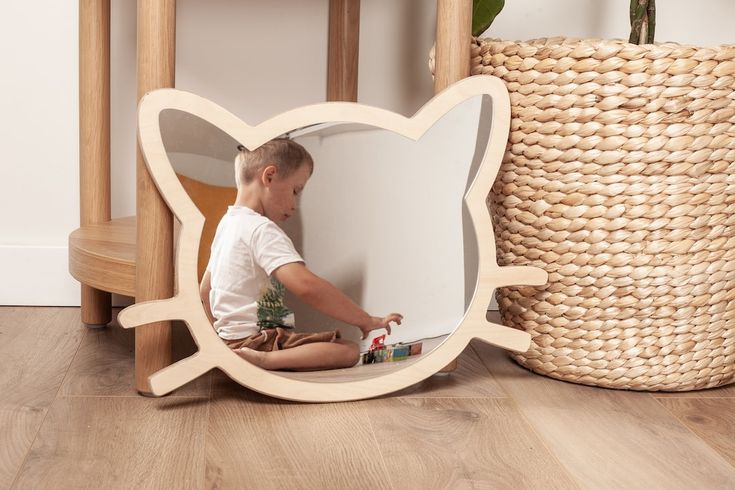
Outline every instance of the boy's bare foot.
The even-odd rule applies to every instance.
[[[266,353],[249,348],[245,347],[242,347],[238,349],[234,349],[234,352],[244,359],[253,364],[259,367],[265,368],[266,357]]]

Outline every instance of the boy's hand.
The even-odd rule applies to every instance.
[[[337,320],[355,326],[361,330],[363,339],[367,338],[368,333],[373,330],[384,328],[391,334],[391,321],[401,325],[403,316],[397,313],[393,313],[384,317],[375,317],[371,316],[330,283],[311,272],[302,262],[293,262],[281,266],[273,271],[273,275],[290,291],[307,304]]]
[[[377,317],[371,316],[369,324],[358,326],[362,332],[362,340],[366,339],[370,331],[383,328],[387,329],[387,334],[391,335],[391,327],[390,323],[394,322],[399,325],[401,324],[403,317],[401,314],[396,313],[392,313],[384,317]]]

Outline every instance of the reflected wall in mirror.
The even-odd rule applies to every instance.
[[[363,125],[347,124],[309,130],[293,138],[310,152],[315,162],[314,173],[303,193],[298,219],[283,226],[301,249],[309,267],[331,282],[372,315],[381,316],[395,311],[404,314],[403,324],[393,329],[385,343],[425,341],[449,334],[459,323],[465,312],[465,259],[472,265],[470,270],[472,287],[476,284],[477,255],[464,257],[462,200],[470,180],[470,169],[475,151],[481,96],[463,102],[433,124],[421,138],[415,141],[388,130]],[[359,341],[357,329],[344,326],[289,297],[295,306],[296,316],[305,329],[339,328],[352,340]],[[369,340],[361,346],[363,351],[371,344]],[[386,332],[373,332],[372,337]]]
[[[327,103],[293,110],[251,127],[215,104],[194,95],[171,89],[149,93],[140,104],[139,127],[141,148],[156,185],[181,224],[176,253],[177,293],[173,299],[136,304],[121,312],[121,322],[126,328],[164,319],[185,319],[201,351],[151,376],[153,393],[164,394],[199,373],[217,366],[243,385],[270,395],[296,400],[315,401],[358,399],[395,391],[428,377],[456,357],[473,338],[523,352],[530,341],[529,334],[487,322],[484,316],[493,290],[498,286],[544,284],[547,274],[533,267],[497,267],[491,223],[485,201],[498,169],[507,138],[509,115],[508,92],[496,78],[478,75],[456,83],[431,101],[412,118],[354,103]],[[383,315],[396,310],[406,315],[404,325],[396,327],[386,343],[441,339],[419,356],[387,366],[366,365],[331,373],[269,373],[241,360],[227,349],[210,327],[198,298],[198,281],[211,243],[202,230],[213,230],[235,195],[233,160],[239,143],[251,149],[286,133],[310,152],[315,162],[314,172],[302,195],[299,212],[283,225],[310,269],[338,287],[372,315]],[[296,315],[297,331],[320,331],[337,326],[349,339],[358,340],[357,328],[341,325],[288,297]]]
[[[198,279],[201,280],[208,261],[210,248],[219,220],[234,201],[236,194],[233,160],[237,152],[238,143],[225,133],[206,121],[182,110],[163,110],[160,115],[161,136],[169,160],[182,186],[199,210],[206,218],[198,253],[197,270]]]

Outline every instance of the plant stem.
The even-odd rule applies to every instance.
[[[647,44],[653,44],[655,36],[656,16],[656,9],[655,0],[650,0],[648,4],[647,15],[648,13],[648,31]]]
[[[629,39],[630,43],[638,44],[647,43],[653,43],[655,34],[655,17],[656,13],[655,0],[631,0],[630,5],[630,13],[631,31]]]

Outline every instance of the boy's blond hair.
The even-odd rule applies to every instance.
[[[274,165],[281,177],[287,177],[300,168],[304,164],[308,165],[313,173],[313,159],[306,149],[300,144],[285,138],[278,138],[269,141],[252,151],[242,146],[238,146],[239,151],[234,161],[236,182],[238,189],[242,184],[252,182],[267,165]]]

